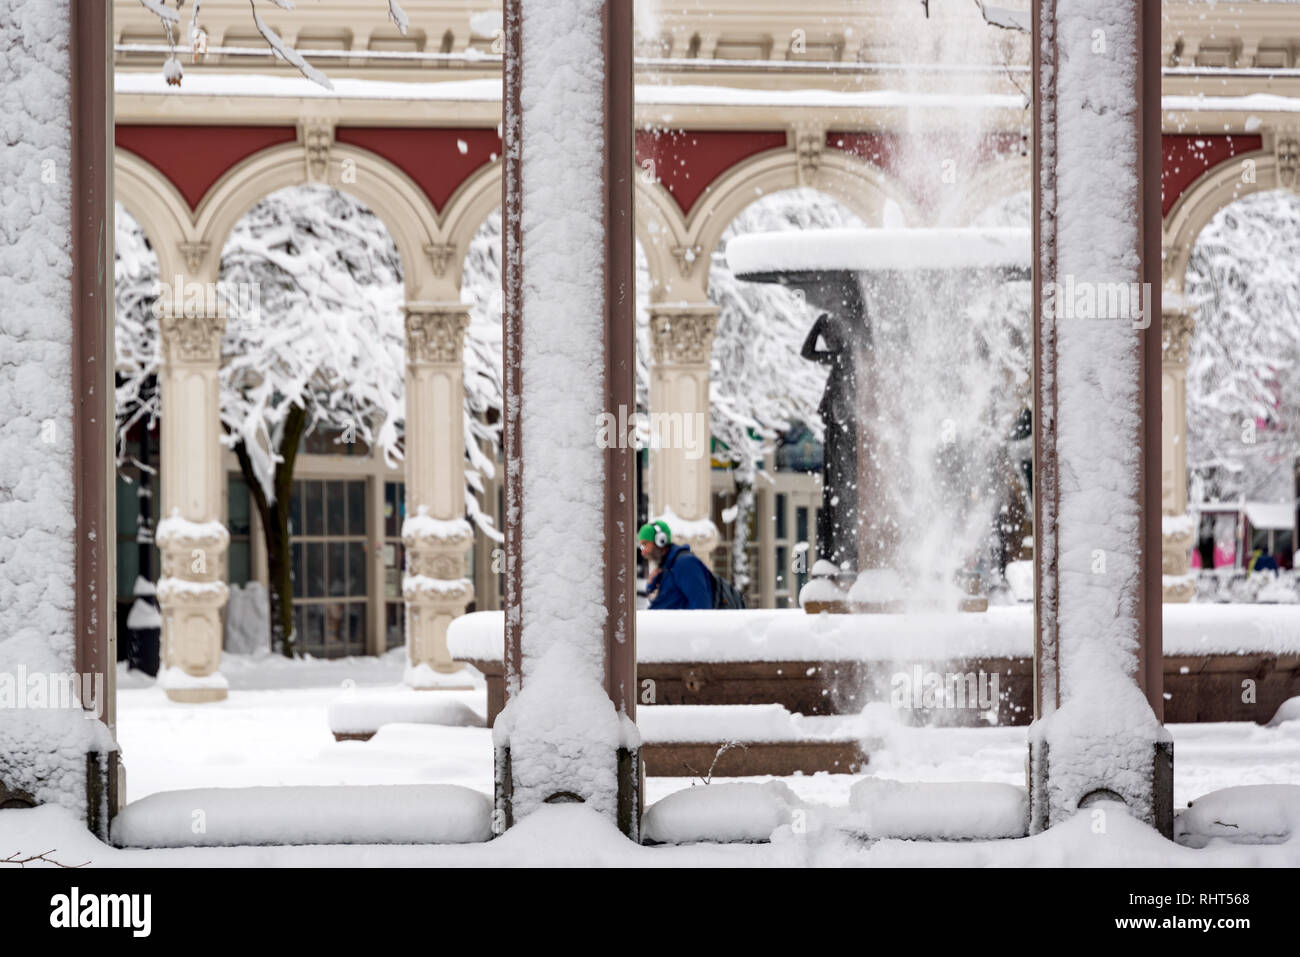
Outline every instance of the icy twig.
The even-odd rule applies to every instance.
[[[250,7],[256,27],[276,55],[293,65],[307,78],[332,91],[333,86],[325,75],[305,60],[295,49],[284,42],[280,36],[263,21],[257,11],[254,0],[250,0]],[[289,0],[272,0],[283,8]],[[285,9],[292,9],[291,5]]]
[[[42,853],[21,858],[17,856],[22,852],[15,852],[8,857],[0,860],[0,864],[15,864],[23,868],[27,863],[41,862],[54,865],[62,868],[75,869],[88,865],[91,861],[87,861],[80,864],[66,864],[48,857],[58,849],[52,849]]]

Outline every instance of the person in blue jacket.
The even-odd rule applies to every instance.
[[[671,543],[671,532],[666,522],[660,520],[644,524],[637,535],[642,556],[658,566],[650,581],[646,592],[651,598],[650,609],[710,609],[714,608],[712,577],[709,570],[687,545],[675,545]]]

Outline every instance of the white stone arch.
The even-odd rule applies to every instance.
[[[478,230],[495,209],[501,206],[503,166],[501,161],[497,160],[475,172],[457,188],[445,206],[441,226],[450,257],[446,270],[446,276],[458,297],[463,279],[464,264],[471,243]]]
[[[115,197],[131,214],[149,239],[158,261],[160,281],[172,281],[172,277],[186,272],[185,251],[196,238],[189,207],[177,189],[156,167],[127,150],[119,148],[115,152]]]
[[[686,220],[670,193],[659,182],[647,183],[638,175],[636,185],[636,223],[637,235],[647,259],[652,282],[649,292],[652,302],[684,298],[678,291],[679,284],[690,279],[695,271],[694,263],[686,263],[682,259],[690,248]],[[696,263],[700,257],[697,251],[691,250]]]
[[[344,144],[331,144],[326,177],[319,180],[309,177],[305,152],[301,143],[290,143],[260,151],[228,170],[205,194],[194,216],[194,228],[200,244],[193,275],[201,281],[215,282],[219,269],[221,252],[234,226],[257,202],[280,189],[317,182],[353,196],[375,213],[392,237],[401,257],[407,301],[435,301],[454,298],[455,288],[435,272],[435,262],[441,238],[440,224],[431,203],[417,185],[396,166],[368,151]]]
[[[1233,202],[1253,193],[1284,188],[1279,181],[1276,156],[1271,148],[1232,156],[1204,173],[1183,192],[1164,220],[1162,235],[1164,258],[1163,280],[1166,290],[1181,296],[1184,292],[1187,267],[1196,239],[1218,211]],[[1243,175],[1253,169],[1253,175]]]
[[[459,295],[465,259],[477,230],[492,212],[501,205],[503,166],[499,159],[477,171],[457,189],[446,205],[440,226],[450,257],[446,278],[456,290],[452,298]],[[665,286],[677,269],[671,254],[672,241],[684,236],[680,215],[673,219],[674,204],[661,187],[648,185],[638,179],[636,186],[636,234],[647,257],[652,283],[651,297]],[[667,243],[656,240],[660,236],[672,237]]]
[[[801,168],[795,151],[788,147],[759,154],[733,166],[713,184],[695,206],[687,222],[687,244],[707,263],[726,229],[741,212],[756,200],[768,194],[801,187],[815,189],[842,203],[868,224],[880,224],[886,202],[893,200],[902,211],[906,222],[917,223],[923,219],[903,189],[876,167],[837,150],[824,150],[815,169]],[[707,288],[708,272],[707,268],[693,272],[692,282],[698,286],[700,300],[705,298],[703,290]]]
[[[967,226],[983,211],[1019,193],[1032,191],[1032,156],[1016,156],[987,163],[969,182],[958,189],[957,195],[943,207],[938,217],[937,224],[945,226]]]

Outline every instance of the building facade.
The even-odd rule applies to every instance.
[[[339,456],[320,443],[304,451],[295,470],[295,619],[312,654],[380,653],[405,642],[412,666],[451,668],[442,639],[450,619],[468,609],[501,607],[500,552],[495,542],[465,521],[461,357],[468,310],[460,295],[466,251],[501,197],[499,7],[491,3],[405,0],[412,27],[402,36],[375,6],[332,0],[266,15],[271,26],[330,76],[327,91],[269,55],[242,2],[211,0],[203,6],[208,45],[202,57],[181,54],[185,75],[178,88],[162,78],[167,46],[157,19],[132,0],[116,2],[117,196],[150,237],[162,275],[214,283],[225,236],[255,202],[282,187],[319,182],[354,194],[385,222],[404,263],[409,435],[419,436],[399,472],[368,455]],[[723,1],[642,18],[638,24],[637,235],[649,264],[650,411],[708,415],[710,352],[718,308],[708,295],[709,262],[729,224],[757,198],[796,187],[817,188],[873,226],[900,214],[909,225],[961,225],[1029,190],[1028,36],[985,26],[975,4],[952,4],[933,24],[901,22],[895,4],[830,0],[812,16],[776,3]],[[1164,493],[1167,599],[1190,598],[1185,452],[1185,368],[1194,319],[1181,294],[1191,244],[1218,208],[1252,191],[1300,187],[1300,19],[1284,4],[1171,2],[1164,4]],[[162,428],[155,445],[162,486],[156,489],[165,657],[200,678],[218,668],[227,586],[266,576],[256,521],[233,458],[220,448],[215,393],[223,315],[163,316]],[[766,608],[790,604],[814,556],[819,477],[773,457],[755,487],[749,596]],[[735,502],[734,475],[669,447],[643,454],[645,513],[675,515],[684,537],[724,575],[736,572],[725,511]],[[974,116],[982,132],[978,149],[953,155],[944,131],[967,128]],[[119,564],[132,542],[130,489],[119,512]],[[500,484],[488,481],[479,506],[501,524]],[[215,557],[199,572],[186,559],[196,548]]]

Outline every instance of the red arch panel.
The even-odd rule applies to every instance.
[[[141,125],[120,125],[115,128],[115,144],[137,155],[158,169],[176,187],[191,209],[195,208],[214,183],[229,169],[244,159],[268,147],[297,140],[295,127],[271,126]]]

